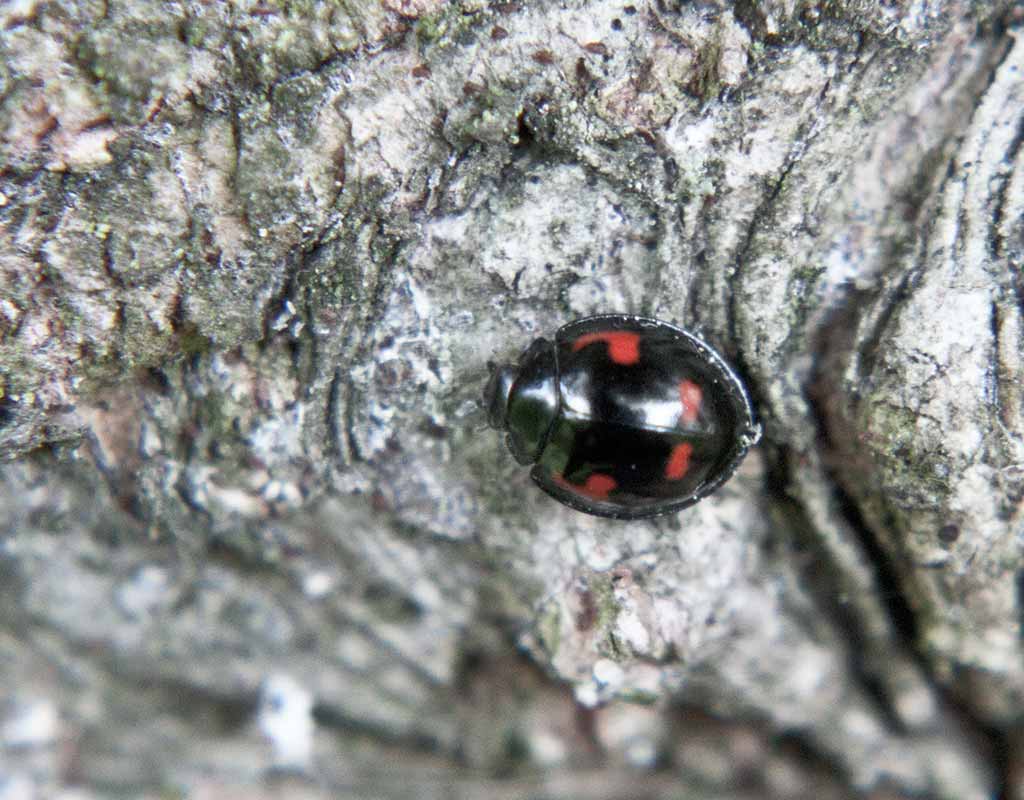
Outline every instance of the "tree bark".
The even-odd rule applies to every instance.
[[[419,0],[198,3],[18,1],[0,8],[0,638],[0,797],[106,796],[435,798],[848,797],[1022,798],[1024,434],[1021,355],[1024,338],[1024,13],[1012,0],[918,2],[507,2]],[[658,317],[697,331],[720,349],[749,384],[765,436],[735,477],[714,495],[680,514],[644,522],[603,521],[563,508],[536,490],[486,422],[479,400],[490,360],[514,358],[532,339],[576,318],[612,310]]]

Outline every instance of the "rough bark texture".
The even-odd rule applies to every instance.
[[[265,3],[18,1],[0,7],[0,744],[0,797],[705,798],[1022,798],[1024,345],[1024,12],[1012,1],[509,2],[412,0]],[[485,423],[478,402],[490,358],[506,358],[570,319],[605,310],[644,313],[694,328],[721,348],[750,383],[766,439],[717,495],[674,517],[633,524],[590,518],[562,508],[535,490]]]

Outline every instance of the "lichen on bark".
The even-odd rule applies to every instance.
[[[1021,789],[1021,265],[1024,260],[1020,13],[1013,3],[736,2],[357,2],[112,3],[20,1],[0,9],[0,650],[9,678],[0,698],[0,785],[48,796],[74,785],[86,795],[208,796],[220,786],[251,795],[447,796],[1018,797]],[[570,319],[605,310],[649,314],[695,329],[722,350],[750,384],[766,438],[727,487],[679,516],[632,524],[581,517],[538,493],[485,424],[478,400],[490,359],[506,358]]]

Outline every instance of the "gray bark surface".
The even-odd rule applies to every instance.
[[[414,0],[313,2],[18,2],[0,11],[0,798],[895,798],[1024,798],[1024,568],[1024,368],[1024,11],[1012,0],[507,2]],[[539,493],[486,424],[479,402],[490,359],[511,359],[534,338],[575,318],[611,310],[661,317],[698,332],[719,347],[749,383],[765,436],[734,478],[712,497],[675,516],[628,523],[581,516]]]

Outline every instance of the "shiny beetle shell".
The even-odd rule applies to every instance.
[[[746,390],[732,370],[710,346],[691,333],[660,320],[617,314],[585,318],[560,328],[552,341],[542,338],[533,342],[515,365],[494,366],[485,396],[490,425],[507,433],[507,445],[518,462],[532,466],[531,476],[540,488],[559,501],[581,512],[620,519],[635,519],[673,512],[695,503],[726,482],[760,435]]]

